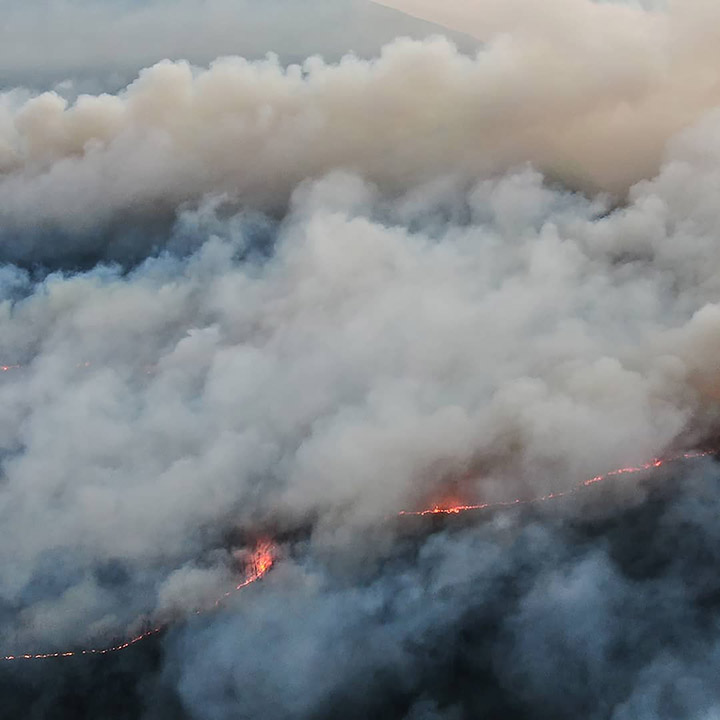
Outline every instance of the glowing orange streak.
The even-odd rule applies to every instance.
[[[568,490],[555,492],[534,498],[524,500],[519,498],[508,501],[491,502],[473,505],[458,505],[450,507],[444,507],[437,505],[431,508],[415,511],[399,511],[399,516],[418,516],[458,514],[463,512],[475,510],[498,509],[521,505],[533,504],[570,496],[575,494],[592,485],[620,475],[636,473],[662,467],[668,463],[683,459],[692,459],[709,456],[715,454],[716,450],[687,452],[661,459],[655,459],[642,465],[620,468],[598,476],[585,480]]]
[[[126,649],[148,638],[161,632],[166,628],[168,624],[162,624],[128,640],[118,645],[105,648],[58,652],[10,655],[0,657],[0,661],[35,660],[93,655],[105,655]],[[257,545],[246,567],[246,578],[232,590],[226,592],[216,600],[213,606],[218,607],[222,601],[236,592],[261,579],[270,569],[274,563],[274,545],[268,541],[263,541]],[[201,614],[203,610],[197,610],[195,614]]]
[[[505,508],[520,505],[538,503],[570,496],[577,493],[590,486],[620,475],[631,474],[658,468],[668,463],[683,459],[694,459],[716,454],[718,450],[692,451],[661,459],[658,458],[638,466],[623,467],[585,480],[568,490],[555,492],[525,500],[519,498],[509,501],[503,501],[478,504],[458,505],[447,508],[438,506],[418,511],[399,511],[398,516],[418,516],[459,514],[467,511]],[[257,545],[246,567],[246,578],[232,590],[226,592],[214,602],[214,607],[219,606],[227,597],[264,577],[274,563],[274,547],[271,541],[263,541]],[[12,655],[0,657],[0,661],[61,658],[89,655],[103,655],[124,650],[165,629],[166,623],[134,637],[119,645],[106,648],[47,653]],[[201,614],[203,610],[195,610],[196,614]]]

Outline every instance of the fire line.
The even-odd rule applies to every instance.
[[[657,458],[641,465],[624,467],[584,480],[567,490],[554,492],[533,498],[473,504],[445,505],[437,504],[429,508],[413,511],[403,510],[398,513],[398,517],[441,515],[455,515],[463,512],[500,509],[523,505],[537,504],[568,497],[581,492],[586,488],[614,477],[633,474],[659,468],[671,462],[707,457],[716,454],[717,450],[697,450],[677,454],[663,458]],[[30,653],[0,656],[0,661],[35,660],[111,654],[128,648],[165,630],[168,624],[162,624],[133,637],[118,645],[102,648],[46,653]],[[213,603],[212,607],[218,607],[223,601],[234,593],[263,578],[274,564],[275,547],[271,541],[263,541],[256,546],[247,564],[245,579],[233,589],[226,592]],[[0,373],[20,369],[23,365],[0,365]],[[77,367],[89,367],[91,363],[85,362]],[[195,614],[201,614],[207,610],[196,610]]]
[[[439,505],[416,511],[399,511],[399,516],[451,515],[469,511],[500,509],[520,505],[536,504],[571,496],[590,486],[618,476],[656,469],[673,462],[681,460],[687,460],[705,457],[715,454],[717,450],[698,451],[700,450],[682,453],[664,458],[657,458],[638,466],[631,466],[619,468],[602,475],[598,475],[583,481],[567,490],[554,492],[533,498],[525,499],[518,498],[511,500],[474,504],[445,506]]]
[[[68,651],[62,651],[47,653],[27,653],[0,657],[0,661],[35,660],[66,658],[81,656],[102,655],[114,653],[128,648],[150,637],[158,634],[167,628],[167,624],[162,624],[127,640],[120,644],[103,648],[96,648]],[[264,577],[274,564],[275,548],[271,541],[262,541],[255,547],[246,565],[245,579],[233,589],[226,592],[214,602],[213,607],[218,607],[227,597]],[[200,614],[205,611],[197,610],[195,614]]]

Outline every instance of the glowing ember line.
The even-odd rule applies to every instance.
[[[459,514],[463,512],[506,508],[519,505],[526,505],[539,503],[571,496],[590,486],[604,481],[610,478],[660,468],[666,464],[680,460],[686,460],[706,457],[715,454],[718,450],[709,450],[707,451],[691,451],[662,459],[658,458],[638,466],[623,467],[585,480],[565,491],[559,491],[524,500],[519,498],[507,501],[489,502],[480,504],[458,505],[447,507],[438,505],[426,509],[415,511],[399,511],[399,516],[418,516]]]
[[[451,507],[436,506],[419,511],[399,511],[398,516],[451,515],[471,511],[498,509],[544,502],[570,496],[582,491],[586,488],[614,477],[656,469],[672,462],[706,457],[716,454],[717,450],[687,452],[664,458],[657,458],[638,466],[623,467],[582,481],[568,490],[549,493],[535,498],[473,504],[456,505]],[[270,540],[258,543],[246,565],[246,578],[231,590],[227,591],[214,602],[213,607],[219,607],[223,601],[234,593],[263,578],[274,564],[275,554],[275,547]],[[145,632],[118,645],[104,648],[61,652],[9,655],[0,657],[0,661],[31,660],[65,658],[90,655],[105,655],[126,649],[164,630],[168,624],[163,624]],[[0,366],[1,372],[20,366]],[[202,614],[204,610],[196,610],[195,614]]]
[[[93,655],[104,655],[117,652],[128,648],[166,629],[167,624],[162,624],[127,640],[121,644],[104,648],[69,651],[61,651],[49,653],[29,653],[14,655],[8,655],[0,657],[0,661],[35,660],[65,658]],[[214,602],[213,607],[217,607],[228,597],[234,593],[261,579],[271,568],[274,563],[275,549],[273,544],[268,541],[263,541],[257,545],[246,565],[246,578],[232,590],[226,592]],[[203,610],[197,610],[195,614],[201,614]]]

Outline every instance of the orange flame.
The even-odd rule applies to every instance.
[[[491,509],[500,509],[518,505],[534,504],[571,496],[594,484],[602,482],[610,478],[628,474],[633,474],[659,468],[670,462],[706,457],[715,454],[716,450],[692,451],[679,454],[662,459],[657,458],[638,466],[630,466],[617,469],[582,481],[568,490],[554,492],[533,498],[527,499],[518,498],[506,501],[490,502],[478,504],[466,504],[456,503],[451,500],[438,503],[429,508],[415,511],[400,511],[399,516],[417,516],[458,514],[464,512]]]

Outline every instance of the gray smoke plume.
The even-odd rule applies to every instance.
[[[72,104],[53,91],[29,99],[13,90],[0,101],[0,196],[4,258],[20,262],[122,260],[132,250],[140,258],[162,243],[168,223],[181,203],[197,203],[208,194],[229,193],[237,202],[282,215],[295,185],[340,168],[360,174],[386,194],[399,195],[413,186],[453,174],[469,183],[530,162],[548,177],[575,189],[612,191],[621,201],[631,185],[660,171],[671,137],[712,109],[719,99],[713,73],[720,44],[708,29],[715,26],[715,9],[696,0],[682,11],[674,6],[666,13],[570,0],[551,6],[532,2],[489,4],[481,19],[492,36],[474,58],[461,54],[447,40],[394,41],[374,61],[347,56],[337,65],[315,58],[287,67],[272,59],[253,63],[236,57],[221,59],[205,70],[181,61],[156,64],[117,95],[82,95]]]
[[[32,78],[0,99],[0,351],[0,425],[0,655],[102,646],[155,624],[180,619],[139,665],[139,706],[122,717],[256,718],[713,717],[717,711],[716,469],[711,464],[675,465],[669,475],[545,509],[485,515],[473,526],[409,529],[395,515],[449,499],[474,503],[536,498],[615,468],[715,442],[719,431],[720,341],[719,151],[717,9],[709,2],[597,4],[586,0],[447,2],[427,20],[450,24],[481,41],[473,55],[441,37],[393,40],[387,26],[365,26],[368,44],[336,61],[344,34],[325,41],[325,19],[295,45],[282,34],[307,10],[296,3],[157,2],[111,6],[85,1],[50,4],[48,14],[68,29],[40,62],[37,12],[6,1],[7,27],[22,28],[32,43],[0,44],[17,76]],[[194,617],[237,582],[242,547],[270,533],[281,547],[276,570],[218,610]],[[10,670],[37,700],[34,715],[46,718],[68,684],[88,694],[105,669],[64,677],[49,660],[44,669]],[[160,60],[116,93],[37,92],[60,72],[106,87],[108,75]],[[247,57],[274,50],[284,59],[231,57],[200,65],[227,51],[234,13],[243,18]],[[121,37],[134,37],[123,62],[112,64],[105,32],[114,18]],[[190,19],[219,33],[180,33]],[[69,37],[88,37],[82,54],[69,53]],[[421,2],[392,5],[425,17]],[[293,65],[285,60],[299,52],[316,55]],[[161,44],[149,42],[166,18]]]

